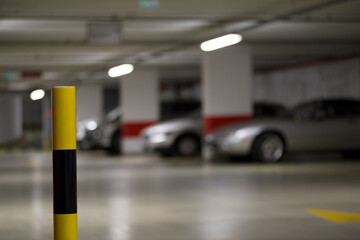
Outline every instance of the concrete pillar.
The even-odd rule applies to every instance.
[[[87,85],[77,86],[76,89],[76,104],[77,118],[77,122],[82,121],[88,119],[101,118],[102,116],[102,106],[103,106],[102,102],[103,98],[102,99],[103,90],[101,86],[102,85],[95,84],[91,84],[93,85]]]
[[[204,135],[211,132],[217,128],[233,122],[245,121],[252,118],[252,65],[250,48],[247,46],[234,46],[210,52],[204,53],[203,58],[203,107]]]
[[[23,131],[22,112],[22,96],[15,94],[1,94],[0,97],[0,144],[7,143],[19,139],[22,135]]]
[[[159,102],[158,79],[158,74],[155,68],[142,68],[136,67],[134,72],[123,77],[121,81],[120,91],[121,101],[123,111],[122,122],[122,150],[124,154],[142,153],[142,143],[140,134],[142,129],[157,122],[159,118]]]

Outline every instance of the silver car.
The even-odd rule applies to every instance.
[[[202,141],[202,132],[203,128],[200,110],[198,109],[186,117],[163,122],[149,127],[142,131],[142,135],[145,151],[150,152],[157,152],[164,156],[176,155],[185,156],[193,156],[201,153]],[[284,107],[278,104],[268,103],[254,103],[254,117],[262,117],[266,116],[270,117],[281,116],[287,116],[288,112]]]
[[[202,122],[201,117],[200,110],[196,110],[188,116],[184,118],[176,119],[167,121],[145,128],[142,132],[142,137],[144,145],[144,150],[147,152],[157,152],[164,156],[178,155],[183,156],[192,156],[198,154],[200,151],[201,146]]]
[[[334,99],[332,100],[323,100],[315,101],[300,105],[294,109],[291,118],[277,119],[269,119],[255,120],[243,123],[235,124],[222,128],[206,136],[205,141],[205,155],[209,158],[213,158],[218,155],[236,156],[241,155],[250,155],[253,160],[268,162],[276,162],[280,160],[286,152],[309,151],[340,151],[347,155],[360,152],[360,101],[347,99]]]

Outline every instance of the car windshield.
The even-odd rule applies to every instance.
[[[110,122],[108,121],[112,121],[119,117],[121,114],[121,108],[119,107],[117,107],[115,108],[108,113],[107,113],[105,117],[105,121]]]
[[[199,108],[195,110],[194,110],[191,112],[186,116],[187,118],[200,119],[202,116],[201,109]]]

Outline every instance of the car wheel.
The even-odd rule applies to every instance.
[[[110,147],[108,148],[108,152],[112,154],[119,154],[120,152],[120,134],[121,133],[117,132],[115,133],[114,133],[112,138]]]
[[[253,147],[251,155],[253,160],[258,161],[269,163],[274,163],[280,161],[283,156],[285,152],[285,146],[284,142],[281,137],[277,134],[273,133],[267,133],[260,135],[255,141]]]
[[[178,155],[187,157],[190,156],[194,156],[200,154],[200,141],[197,137],[190,135],[184,135],[177,140],[175,144],[175,150]]]

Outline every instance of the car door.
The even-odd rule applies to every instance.
[[[334,134],[333,124],[330,120],[329,115],[322,101],[319,101],[306,104],[299,107],[295,110],[294,121],[287,127],[287,131],[289,146],[290,150],[297,151],[308,151],[327,150],[331,144],[331,138]]]
[[[348,100],[335,100],[326,102],[325,106],[330,115],[329,124],[330,131],[332,135],[328,140],[329,145],[328,146],[329,149],[343,150],[352,149],[360,149],[360,102],[356,101]]]

